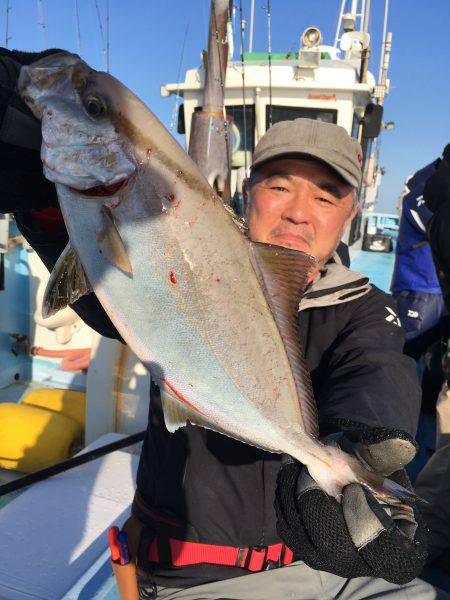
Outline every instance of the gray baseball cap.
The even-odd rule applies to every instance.
[[[334,124],[306,118],[298,118],[294,120],[278,122],[269,129],[260,140],[256,146],[253,155],[252,169],[270,160],[289,155],[305,155],[319,160],[327,164],[340,175],[346,181],[355,188],[359,186],[361,177],[362,149],[357,140],[351,137],[343,127]]]

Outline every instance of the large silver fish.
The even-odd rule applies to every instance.
[[[172,431],[190,421],[272,452],[289,454],[308,466],[311,475],[328,494],[338,497],[343,486],[357,481],[381,492],[383,485],[394,495],[401,495],[395,484],[364,469],[356,459],[335,448],[326,447],[317,440],[317,414],[309,377],[299,346],[296,315],[299,298],[315,262],[311,256],[293,250],[251,242],[200,173],[197,167],[152,113],[136,96],[110,75],[93,70],[76,55],[64,53],[49,56],[20,71],[19,92],[42,124],[42,158],[46,177],[55,183],[71,244],[54,268],[47,300],[47,312],[53,312],[92,288],[120,333],[162,387],[166,424]]]

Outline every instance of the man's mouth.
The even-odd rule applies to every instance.
[[[273,236],[275,240],[281,244],[298,245],[305,245],[309,247],[310,245],[307,239],[300,235],[288,232],[283,233],[279,233]]]
[[[109,185],[98,185],[88,189],[84,190],[77,190],[73,188],[76,192],[85,196],[94,197],[108,197],[116,195],[128,182],[130,178],[126,178]]]

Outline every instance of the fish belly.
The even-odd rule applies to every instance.
[[[152,193],[152,183],[143,177],[113,213],[133,269],[132,275],[127,274],[107,262],[99,252],[97,238],[100,227],[98,205],[61,186],[59,194],[71,241],[77,251],[97,296],[121,335],[159,383],[166,383],[182,403],[194,410],[197,422],[246,442],[274,452],[292,452],[293,446],[310,445],[310,439],[305,433],[295,385],[282,341],[250,261],[247,241],[221,206],[214,206],[214,202],[203,203],[188,196],[193,192],[185,189],[181,206],[177,210],[153,211],[147,196]]]

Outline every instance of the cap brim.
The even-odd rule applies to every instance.
[[[355,188],[359,187],[361,175],[357,180],[354,174],[350,173],[343,165],[339,164],[338,156],[328,149],[321,149],[304,146],[299,145],[288,150],[284,149],[278,152],[273,149],[260,155],[251,165],[251,170],[272,160],[290,157],[306,157],[316,159],[330,167],[334,171],[343,178],[345,182]]]

